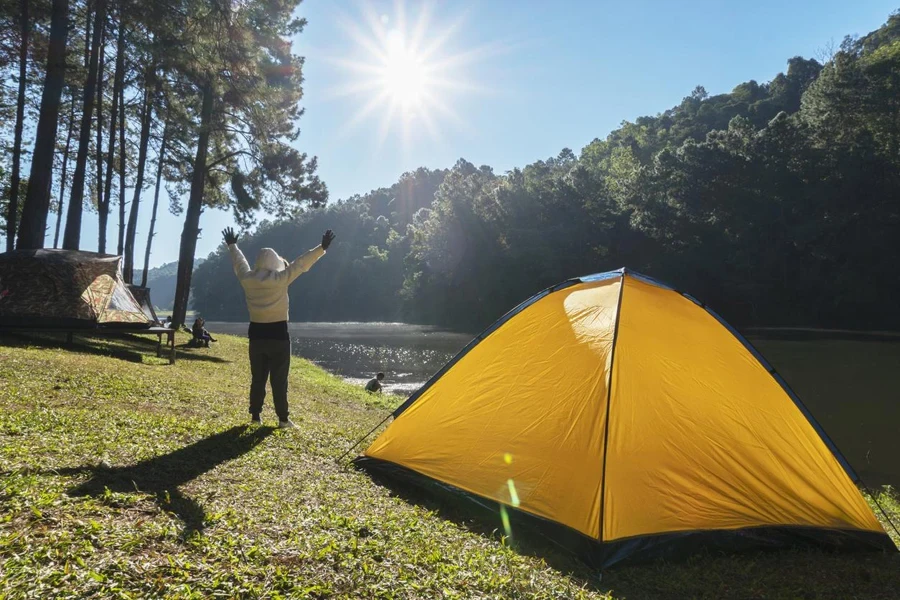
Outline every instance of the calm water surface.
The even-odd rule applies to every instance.
[[[446,332],[433,327],[393,323],[290,323],[293,354],[307,359],[352,383],[363,385],[380,370],[387,376],[384,382],[385,392],[408,396],[424,383],[472,339],[471,335]],[[207,327],[210,331],[246,336],[248,323],[208,322]]]

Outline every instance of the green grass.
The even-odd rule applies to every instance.
[[[531,544],[514,549],[504,538],[488,533],[493,525],[457,517],[429,502],[408,503],[357,471],[337,465],[333,459],[384,417],[387,408],[369,403],[370,397],[304,361],[295,360],[291,376],[291,411],[297,430],[246,429],[246,388],[249,377],[244,339],[222,335],[213,348],[180,352],[176,366],[154,356],[154,343],[143,339],[80,340],[70,350],[54,339],[5,338],[0,358],[0,598],[615,598],[896,598],[900,587],[900,559],[895,555],[839,555],[801,551],[729,556],[698,556],[686,562],[611,569],[600,580],[577,561]],[[900,523],[900,502],[885,490],[880,503]],[[275,421],[269,404],[263,419]]]

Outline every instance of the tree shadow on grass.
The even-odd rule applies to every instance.
[[[374,471],[367,471],[368,475],[391,494],[407,503],[422,507],[477,534],[508,544],[519,554],[540,559],[584,588],[616,598],[642,599],[695,598],[797,598],[805,600],[852,597],[895,599],[900,588],[900,554],[876,552],[842,553],[816,549],[750,550],[735,552],[699,551],[693,554],[686,553],[674,562],[662,560],[616,565],[601,573],[600,569],[585,562],[543,533],[534,520],[515,511],[507,512],[508,529],[496,503],[453,491],[440,485],[422,487],[422,482],[415,483]]]
[[[183,538],[186,539],[204,529],[205,513],[201,505],[191,498],[181,493],[178,488],[223,463],[237,458],[250,451],[275,430],[270,427],[251,428],[245,425],[233,427],[200,440],[177,450],[127,466],[107,468],[95,466],[86,466],[52,471],[60,475],[91,474],[90,479],[66,492],[71,496],[103,497],[107,489],[112,492],[127,493],[139,492],[152,494],[160,508],[176,515],[184,524]]]
[[[98,356],[104,356],[135,363],[142,363],[147,354],[135,350],[134,346],[143,346],[147,352],[154,352],[159,342],[154,338],[124,333],[110,333],[95,337],[83,337],[75,333],[72,344],[66,343],[65,334],[41,333],[4,332],[0,334],[0,343],[5,346],[16,347],[39,346],[43,348],[51,348]],[[230,363],[231,361],[206,353],[184,352],[184,345],[178,347],[177,360],[191,360],[221,363]],[[168,357],[169,348],[163,341],[163,358]]]

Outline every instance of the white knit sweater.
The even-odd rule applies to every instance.
[[[315,262],[325,254],[325,250],[320,246],[310,250],[289,264],[270,248],[264,248],[260,252],[252,270],[243,254],[236,244],[229,244],[228,248],[232,259],[234,271],[244,290],[251,323],[269,323],[289,320],[289,311],[288,286],[301,274],[309,270]]]

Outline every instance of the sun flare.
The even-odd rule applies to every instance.
[[[388,35],[381,83],[384,91],[391,96],[392,100],[406,109],[416,108],[420,105],[428,90],[427,66],[408,47],[400,32],[393,30]]]
[[[462,17],[454,21],[445,15],[440,16],[441,28],[434,28],[431,21],[434,4],[416,3],[414,19],[408,19],[406,7],[400,2],[394,5],[394,15],[380,14],[372,3],[364,5],[362,19],[345,15],[340,21],[352,44],[343,46],[339,55],[328,57],[329,61],[345,73],[341,83],[332,90],[334,97],[358,97],[361,103],[342,128],[341,134],[370,125],[377,134],[377,142],[380,147],[389,136],[398,134],[404,147],[409,147],[415,139],[425,136],[433,141],[441,141],[441,128],[449,126],[465,130],[468,126],[454,108],[465,95],[483,90],[472,83],[472,66],[485,55],[485,48],[454,49],[455,35],[464,23]]]

